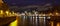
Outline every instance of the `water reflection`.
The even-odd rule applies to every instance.
[[[57,26],[60,26],[60,22],[59,23],[58,21]]]
[[[17,20],[16,20],[12,22],[11,22],[9,26],[17,26]]]
[[[46,21],[47,17],[43,16],[35,15],[31,16],[27,15],[20,15],[22,16],[18,17],[18,26],[46,26]]]

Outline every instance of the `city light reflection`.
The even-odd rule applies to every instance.
[[[9,26],[17,26],[17,20],[13,21],[12,24],[11,22]]]

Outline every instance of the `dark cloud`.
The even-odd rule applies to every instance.
[[[42,5],[47,3],[51,3],[53,1],[51,0],[3,0],[9,5],[24,5],[22,6],[27,5]]]

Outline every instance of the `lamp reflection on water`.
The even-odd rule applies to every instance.
[[[17,26],[17,20],[13,21],[12,24],[11,22],[9,26]]]
[[[60,26],[60,23],[58,21],[57,26]]]

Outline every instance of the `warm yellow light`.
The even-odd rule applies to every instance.
[[[9,13],[9,11],[6,11],[7,16]]]
[[[53,24],[53,21],[51,21],[51,26],[55,26]]]
[[[60,23],[57,23],[57,26],[60,26]]]
[[[12,14],[16,14],[13,12],[12,10]]]
[[[11,11],[9,14],[11,15]]]
[[[16,20],[12,22],[9,26],[17,26],[17,20]]]
[[[57,11],[56,14],[57,15],[58,15]]]
[[[52,15],[52,13],[48,14],[51,15]]]
[[[0,10],[0,14],[3,14],[3,10]]]

